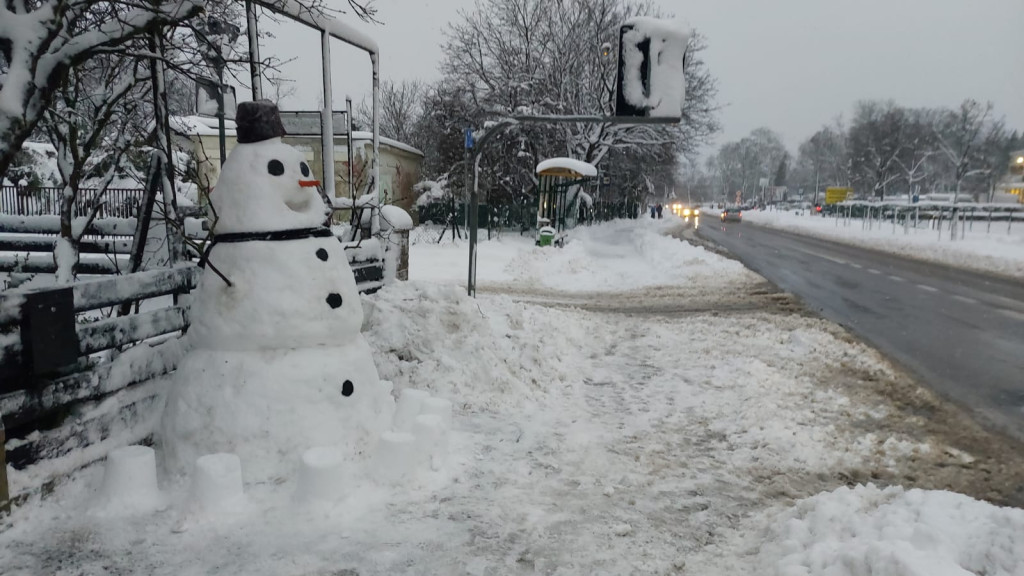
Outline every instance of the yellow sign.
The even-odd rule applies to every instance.
[[[826,189],[825,200],[825,204],[835,204],[846,200],[852,192],[852,189],[847,187],[830,187]]]

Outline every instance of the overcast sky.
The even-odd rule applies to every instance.
[[[709,49],[703,54],[720,85],[722,131],[717,143],[738,139],[761,125],[778,131],[792,150],[815,130],[839,114],[849,117],[854,101],[867,98],[890,98],[908,106],[954,106],[967,97],[993,101],[1010,126],[1024,130],[1024,0],[689,0],[685,2],[661,0],[665,10],[685,19],[708,38]],[[382,26],[355,24],[374,36],[381,49],[381,78],[436,80],[446,25],[457,18],[459,9],[471,9],[474,0],[376,0]],[[296,60],[283,68],[284,75],[295,79],[299,94],[284,103],[286,108],[315,109],[321,92],[318,36],[293,23],[273,27],[278,38],[265,44],[262,52]],[[357,101],[370,91],[369,58],[336,40],[332,46],[336,109],[343,109],[345,93]],[[341,6],[342,0],[326,0]]]

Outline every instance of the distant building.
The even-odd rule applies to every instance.
[[[418,182],[424,154],[416,148],[392,139],[380,137],[380,183],[378,188],[385,203],[397,205],[411,213],[414,199],[412,187]],[[171,126],[177,146],[192,152],[196,161],[196,176],[200,188],[212,189],[215,185],[220,173],[219,140],[217,119],[203,116],[177,116],[171,118]],[[372,156],[372,133],[355,131],[353,135],[354,179],[357,191],[365,187],[369,174],[369,160]],[[303,152],[314,174],[322,174],[322,148],[319,134],[289,135],[282,140]],[[335,188],[337,197],[349,197],[347,139],[343,136],[335,136]],[[226,149],[229,155],[236,143],[234,121],[226,120]]]
[[[1009,172],[996,186],[996,193],[1005,197],[1010,196],[1015,197],[1017,202],[1024,204],[1024,150],[1019,150],[1011,153],[1010,158]]]

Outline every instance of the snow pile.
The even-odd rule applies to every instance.
[[[515,304],[504,298],[499,299],[504,312],[497,315],[485,313],[462,289],[451,286],[414,282],[395,283],[364,301],[365,319],[363,332],[376,354],[376,362],[382,379],[392,381],[396,389],[420,388],[440,397],[454,399],[458,406],[471,410],[489,410],[520,407],[538,402],[550,386],[581,379],[582,369],[570,351],[588,339],[587,331],[563,312]]]
[[[498,240],[480,242],[478,260],[478,286],[485,289],[540,290],[571,292],[619,292],[659,286],[700,285],[709,289],[741,279],[754,278],[740,263],[726,259],[669,235],[681,232],[683,221],[671,217],[658,221],[646,219],[620,220],[576,228],[569,233],[570,242],[563,248],[538,248],[530,236],[506,235]],[[410,279],[450,283],[465,283],[467,256],[465,245],[440,245],[425,243],[412,245],[410,259]]]
[[[869,485],[852,488],[844,487],[803,500],[792,509],[769,520],[770,524],[757,538],[765,541],[753,564],[763,573],[784,576],[856,576],[866,574],[877,576],[927,576],[972,574],[1013,575],[1024,573],[1024,510],[998,507],[953,492],[910,490],[894,487],[883,489]]]
[[[414,226],[412,218],[410,214],[400,207],[392,205],[385,205],[380,207],[380,216],[382,229],[387,230],[393,229],[403,231],[411,230]]]
[[[984,220],[968,223],[965,238],[960,238],[961,228],[957,230],[957,241],[950,241],[947,221],[941,236],[937,230],[926,227],[909,229],[909,234],[905,234],[903,225],[898,223],[894,230],[891,220],[880,223],[876,221],[871,229],[863,227],[861,220],[851,219],[846,227],[842,219],[837,223],[834,218],[814,215],[800,215],[786,211],[761,211],[751,210],[743,213],[744,221],[758,225],[888,252],[907,257],[985,272],[1024,278],[1024,211],[1017,212],[1008,233],[1008,222],[994,221],[988,233],[988,223]]]

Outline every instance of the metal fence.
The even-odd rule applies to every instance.
[[[98,202],[102,203],[97,218],[136,218],[145,193],[144,189],[108,188],[102,195],[95,189],[80,189],[73,208],[72,217],[81,217],[89,215]],[[27,216],[59,215],[64,189],[59,187],[36,187],[4,186],[0,189],[0,214]]]
[[[944,229],[951,239],[963,238],[968,232],[974,231],[976,225],[983,227],[986,234],[997,233],[1011,234],[1015,223],[1024,222],[1024,206],[1011,204],[961,204],[925,203],[914,204],[850,201],[826,206],[824,216],[834,218],[836,226],[850,227],[855,219],[863,229],[870,230],[889,226],[894,235],[899,228],[905,234],[923,229],[935,231],[941,239]]]

